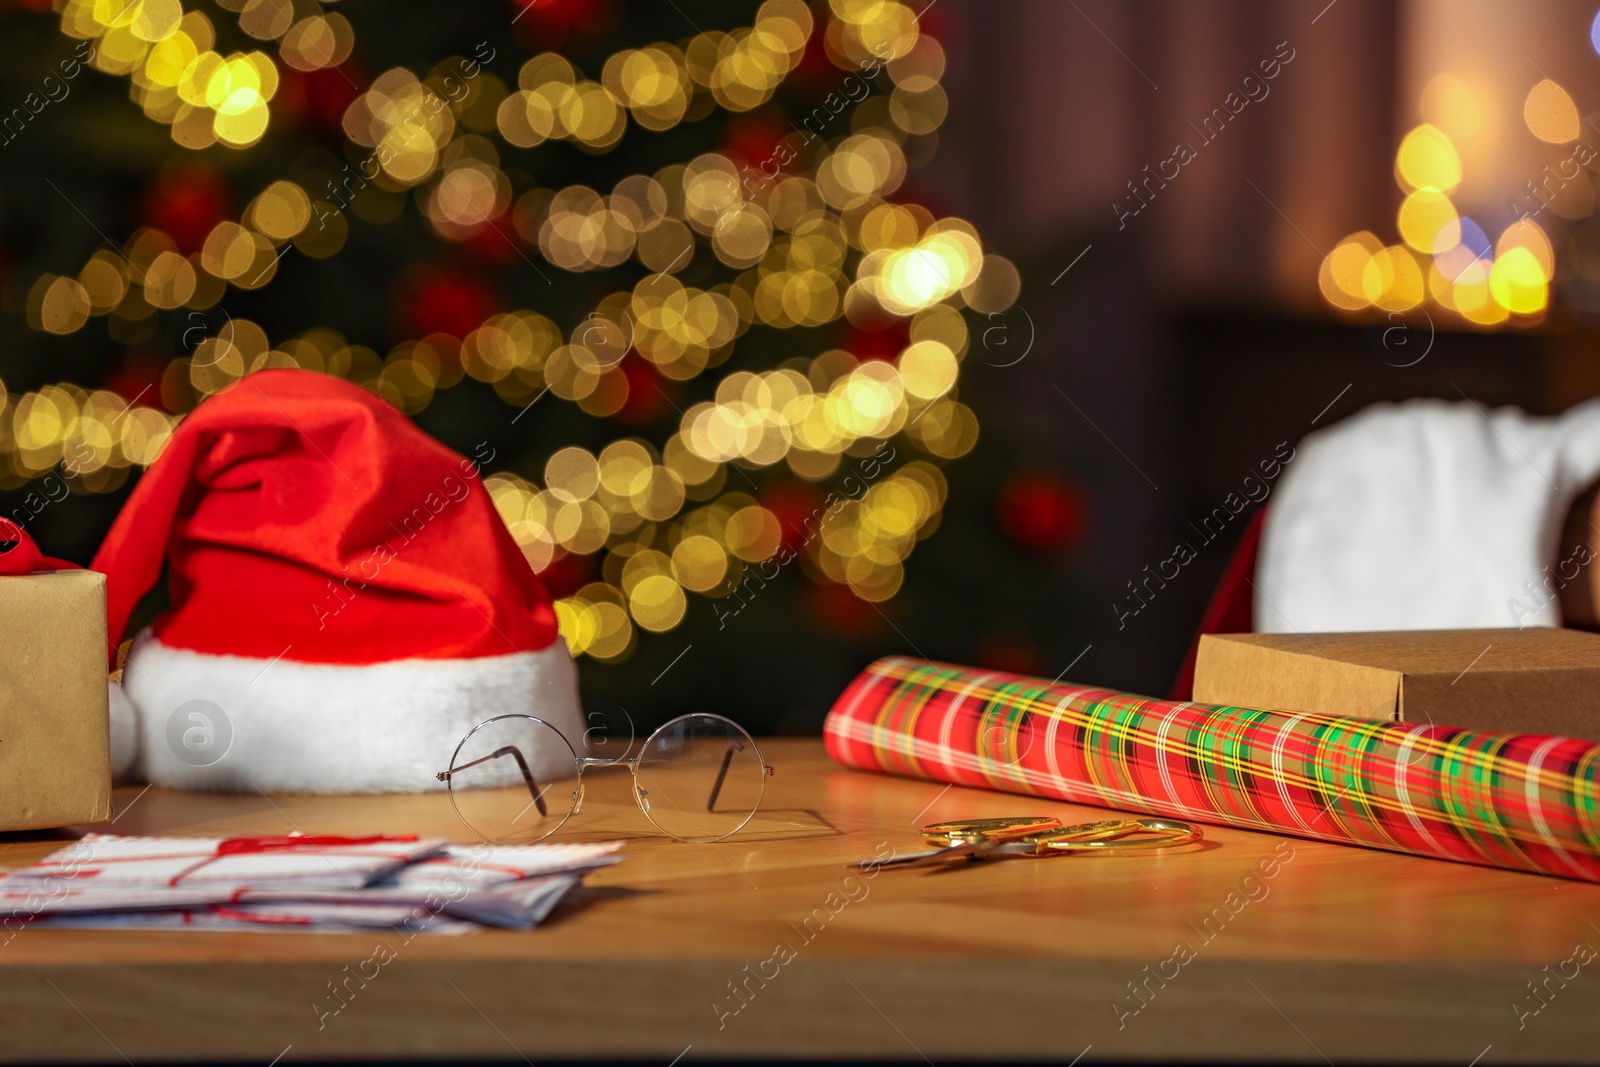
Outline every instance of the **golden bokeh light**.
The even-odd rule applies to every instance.
[[[1526,247],[1516,246],[1496,258],[1489,280],[1490,291],[1496,303],[1510,312],[1517,314],[1533,314],[1543,310],[1546,305],[1548,277],[1543,267],[1533,253]]]
[[[899,357],[897,362],[903,387],[907,395],[919,401],[929,401],[945,394],[955,385],[959,368],[955,355],[949,348],[937,341],[927,340],[913,343]]]
[[[1382,249],[1382,242],[1370,232],[1362,231],[1343,239],[1324,259],[1319,272],[1319,286],[1325,298],[1337,307],[1354,310],[1369,306],[1372,302],[1366,291],[1365,282],[1367,268],[1374,255]]]
[[[1541,140],[1556,144],[1570,143],[1578,138],[1580,131],[1580,121],[1577,108],[1570,95],[1558,84],[1545,78],[1533,86],[1524,101],[1523,116],[1529,131]]]
[[[600,483],[600,468],[598,459],[582,447],[571,446],[557,451],[546,464],[545,473],[546,482],[551,491],[567,501],[579,501],[587,499],[594,494]]]
[[[1539,192],[1535,211],[1527,211],[1511,203],[1520,219],[1505,228],[1492,246],[1477,222],[1460,214],[1448,193],[1463,182],[1461,159],[1451,138],[1471,139],[1485,127],[1484,106],[1469,85],[1454,74],[1443,73],[1430,80],[1423,94],[1422,113],[1428,121],[1407,133],[1396,150],[1395,178],[1406,194],[1395,219],[1402,244],[1385,247],[1376,236],[1365,231],[1348,236],[1322,258],[1317,285],[1327,303],[1346,312],[1397,315],[1437,308],[1471,327],[1527,326],[1539,322],[1550,305],[1552,281],[1556,278],[1556,246],[1533,217],[1546,207],[1562,218],[1585,218],[1595,210],[1595,194],[1589,183],[1564,181],[1548,193]],[[1552,144],[1568,144],[1580,134],[1577,107],[1563,88],[1547,79],[1534,86],[1524,101],[1523,116],[1531,133]]]
[[[1495,248],[1495,257],[1502,257],[1514,249],[1524,249],[1532,256],[1546,279],[1554,276],[1554,250],[1549,238],[1532,219],[1522,219],[1505,228],[1497,240]]]
[[[1362,290],[1368,301],[1385,311],[1407,311],[1421,303],[1424,291],[1424,278],[1418,263],[1411,252],[1403,246],[1397,245],[1381,249],[1367,261],[1362,278]]]
[[[728,554],[715,538],[702,534],[693,534],[680,541],[673,551],[671,561],[673,576],[685,588],[698,592],[709,592],[723,582],[729,570]]]
[[[128,288],[127,263],[114,253],[102,250],[89,259],[79,273],[78,280],[83,285],[90,307],[91,314],[105,314],[119,305]]]
[[[664,632],[677,626],[686,612],[687,604],[682,587],[668,574],[651,574],[635,585],[629,595],[629,612],[641,628],[654,632]]]
[[[299,185],[289,181],[276,181],[267,187],[252,203],[246,217],[249,225],[277,244],[289,240],[301,232],[311,220],[311,200]]]
[[[261,40],[275,40],[283,36],[293,23],[294,15],[294,6],[291,0],[247,0],[239,13],[239,26],[246,34]]]
[[[354,34],[350,23],[341,13],[326,14],[309,14],[295,22],[282,35],[281,55],[288,65],[302,71],[309,71],[337,66],[348,58],[354,45]]]
[[[65,0],[59,7],[63,32],[75,37],[98,40],[91,64],[107,74],[130,77],[129,95],[149,119],[170,127],[173,142],[196,151],[218,143],[239,150],[258,142],[270,124],[269,102],[278,88],[278,70],[270,57],[259,51],[223,56],[212,50],[216,36],[208,18],[201,11],[184,12],[179,0]],[[283,0],[255,0],[241,14],[241,24],[253,35],[267,40],[271,28],[282,19]]]
[[[88,319],[91,307],[87,289],[74,278],[43,275],[36,284],[29,300],[29,324],[48,333],[61,335],[73,333],[82,327]]]
[[[1460,184],[1462,177],[1460,157],[1451,140],[1437,127],[1430,124],[1423,124],[1410,131],[1401,142],[1396,159],[1396,175],[1407,190],[1428,190],[1447,193]]]
[[[577,274],[635,266],[631,280],[584,307],[494,313],[460,336],[409,337],[380,352],[321,327],[274,343],[257,323],[236,317],[167,368],[156,391],[167,412],[67,384],[0,398],[0,485],[16,486],[47,471],[78,441],[95,449],[85,490],[107,492],[158,454],[185,411],[250,372],[297,366],[349,379],[412,415],[469,379],[523,410],[545,394],[606,419],[703,376],[723,375],[680,412],[662,444],[629,437],[603,446],[554,448],[522,470],[485,472],[484,487],[531,568],[541,573],[571,557],[596,557],[599,576],[555,604],[559,628],[573,654],[618,663],[647,635],[683,625],[695,598],[732,598],[793,547],[809,580],[837,583],[873,603],[896,595],[915,545],[938,528],[946,490],[938,465],[966,454],[979,438],[976,415],[958,399],[960,367],[971,341],[964,313],[999,314],[1017,303],[1022,275],[1009,260],[985,250],[972,224],[892,200],[946,118],[945,49],[920,32],[916,10],[894,0],[765,0],[748,25],[625,48],[584,67],[554,52],[534,55],[498,76],[451,58],[424,72],[381,68],[340,115],[349,172],[363,175],[356,194],[313,166],[241,191],[242,212],[212,225],[197,248],[147,225],[117,250],[96,251],[74,275],[40,277],[28,292],[28,324],[45,333],[72,334],[100,315],[121,343],[142,344],[177,313],[223,305],[228,290],[270,286],[285,259],[334,257],[361,225],[384,225],[412,203],[443,242],[505,241],[507,251]],[[224,49],[246,37],[245,51],[222,52],[209,16],[172,0],[60,0],[62,29],[96,44],[95,69],[129,80],[130,98],[187,150],[247,150],[274,137],[280,64],[302,73],[341,65],[352,56],[356,36],[344,15],[288,0],[225,0]],[[648,173],[545,189],[525,152],[557,140],[592,156],[615,150],[632,125],[660,134],[719,110],[762,118],[811,46],[846,75],[873,64],[887,71],[822,137],[787,136],[764,162],[728,145]],[[838,347],[720,372],[750,329],[880,327],[886,314],[904,321],[902,350],[864,360]],[[861,487],[787,531],[756,495],[756,479],[795,477],[830,495],[841,480]],[[1531,275],[1514,261],[1501,271],[1507,300],[1526,306]],[[1376,300],[1393,303],[1407,292],[1398,259],[1378,275]],[[835,106],[796,123],[834,120]],[[1369,263],[1353,263],[1360,292]]]
[[[1459,242],[1459,227],[1453,226],[1458,220],[1456,209],[1447,195],[1433,190],[1417,190],[1407,196],[1399,209],[1397,221],[1398,230],[1405,243],[1420,252],[1427,254],[1443,252]]]
[[[776,515],[757,504],[739,509],[728,517],[725,532],[729,553],[746,562],[755,563],[767,559],[777,550],[781,537],[781,531]]]
[[[1421,107],[1424,120],[1438,128],[1453,141],[1462,141],[1472,138],[1483,128],[1484,120],[1482,106],[1476,93],[1464,80],[1448,72],[1437,75],[1429,81],[1423,92]]]
[[[189,260],[172,251],[165,251],[155,257],[146,269],[143,280],[143,296],[154,308],[170,310],[186,304],[196,290],[196,272]]]

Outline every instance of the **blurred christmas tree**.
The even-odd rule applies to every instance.
[[[1018,294],[1016,269],[983,249],[973,226],[902,199],[908,172],[931,156],[945,112],[943,49],[915,10],[892,0],[698,2],[693,5],[566,0],[333,11],[312,0],[219,0],[211,13],[171,0],[22,2],[5,20],[6,111],[0,112],[7,261],[0,397],[0,482],[7,513],[44,531],[47,548],[83,553],[50,512],[67,493],[99,495],[107,521],[130,476],[157,456],[174,423],[205,397],[259,368],[296,365],[346,377],[387,398],[457,450],[489,458],[486,483],[515,538],[557,598],[562,631],[584,664],[586,690],[632,704],[650,695],[649,720],[682,706],[737,712],[761,729],[780,725],[693,683],[768,669],[804,687],[781,650],[818,631],[836,639],[883,626],[916,544],[938,528],[948,489],[942,466],[973,448],[979,426],[956,392],[970,336],[964,311],[1004,311]]]

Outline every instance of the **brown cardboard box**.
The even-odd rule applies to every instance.
[[[47,828],[99,821],[109,817],[111,780],[109,756],[105,576],[76,570],[0,576],[0,831]]]
[[[1197,659],[1193,700],[1204,703],[1316,712],[1364,718],[1431,723],[1496,732],[1550,734],[1600,740],[1600,635],[1576,630],[1530,627],[1517,629],[1318,634],[1235,634],[1202,636]]]

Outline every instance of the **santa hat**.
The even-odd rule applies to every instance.
[[[551,600],[506,529],[480,479],[479,464],[494,458],[486,443],[465,459],[427,436],[389,404],[342,380],[295,369],[255,372],[202,404],[182,421],[157,462],[143,475],[92,563],[107,576],[109,634],[114,648],[138,603],[170,565],[171,608],[135,639],[111,700],[113,764],[159,785],[192,789],[334,793],[422,791],[443,788],[436,779],[463,735],[484,719],[508,712],[532,713],[551,723],[581,752],[582,736],[575,667],[559,635]]]
[[[1565,616],[1567,587],[1594,558],[1590,499],[1574,517],[1574,501],[1593,492],[1600,475],[1600,399],[1583,402],[1558,417],[1530,416],[1514,408],[1487,409],[1476,403],[1417,399],[1397,404],[1378,404],[1305,438],[1281,460],[1282,479],[1248,527],[1206,611],[1200,633],[1267,632],[1309,633],[1588,625],[1592,620]],[[1174,697],[1189,699],[1199,636],[1174,687]],[[1600,588],[1592,571],[1583,578],[1589,589]]]
[[[1587,401],[1556,417],[1531,416],[1511,407],[1489,410],[1472,401],[1419,400],[1376,405],[1304,439],[1271,504],[1262,535],[1253,615],[1256,629],[1263,632],[1325,632],[1559,626],[1563,621],[1553,577],[1571,562],[1561,556],[1563,528],[1574,500],[1600,478],[1600,401]]]

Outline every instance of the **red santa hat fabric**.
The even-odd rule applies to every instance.
[[[465,458],[427,436],[390,405],[348,382],[300,370],[271,370],[250,375],[188,414],[130,497],[92,564],[107,576],[109,631],[115,644],[138,603],[168,566],[172,607],[134,640],[113,705],[113,757],[118,769],[169,787],[342,793],[434,790],[456,742],[479,721],[506,712],[528,712],[552,722],[577,749],[582,736],[574,666],[559,636],[551,600],[505,528],[480,480],[480,465],[494,457],[487,442]]]

